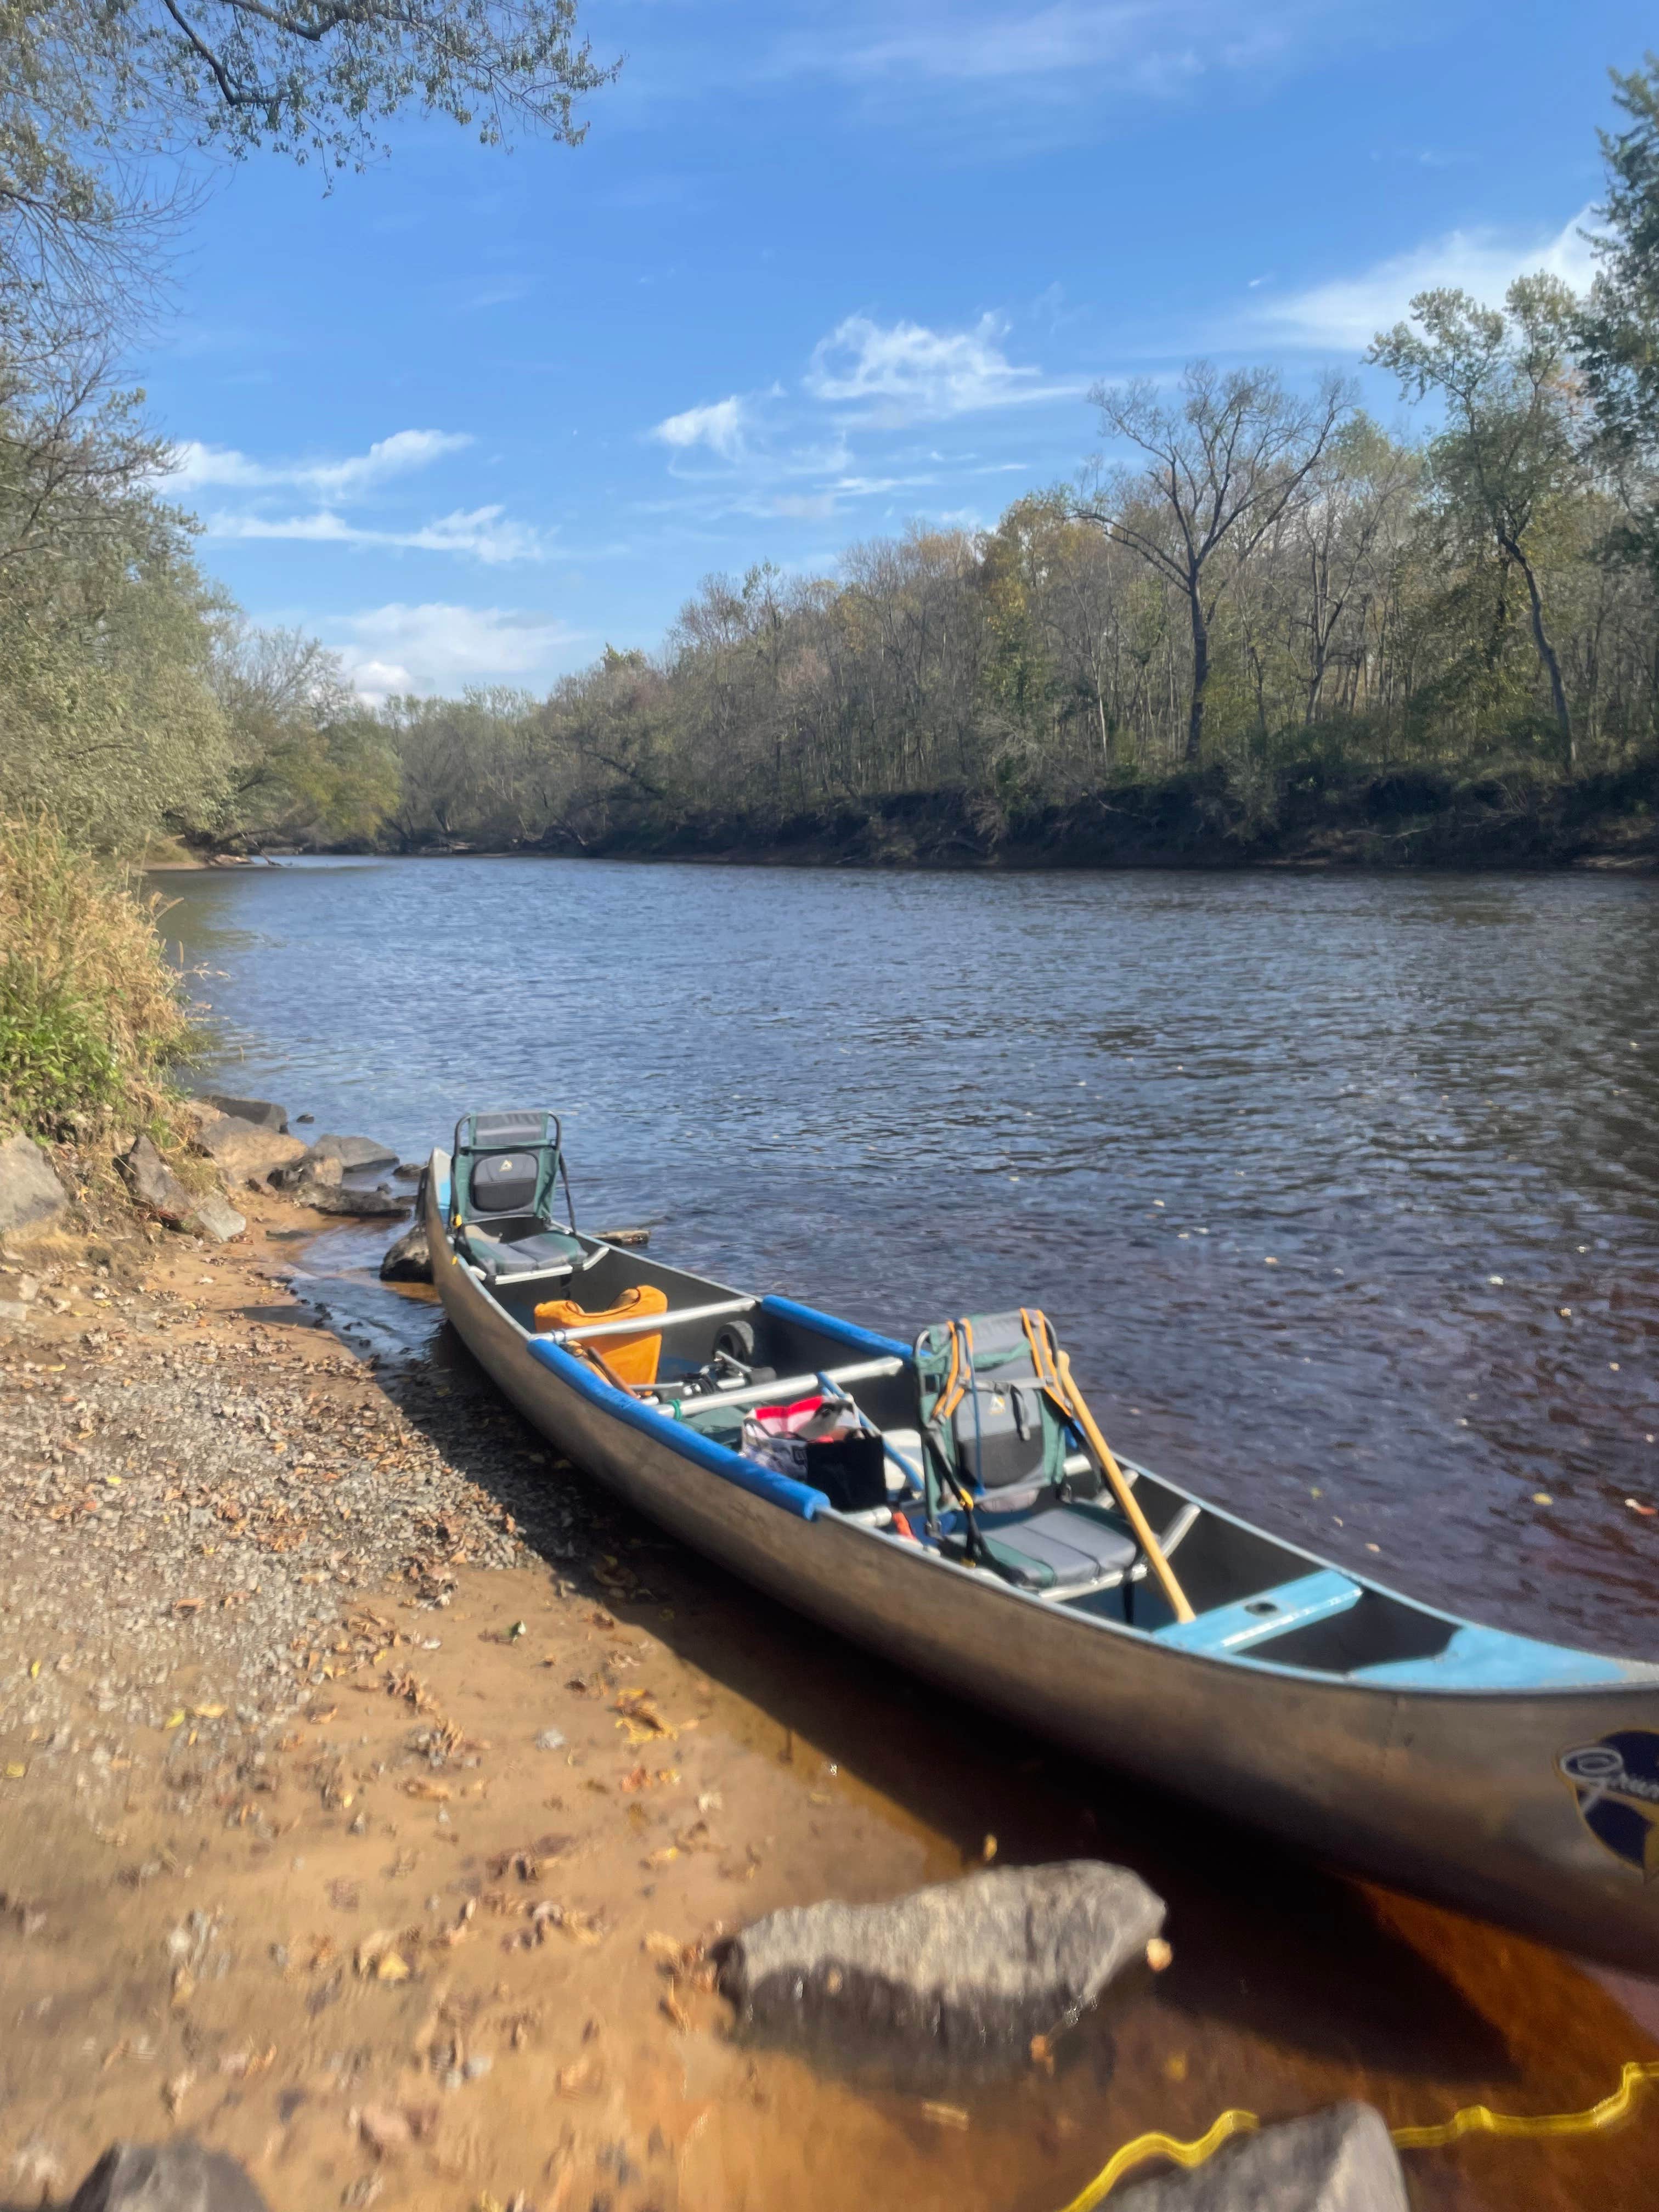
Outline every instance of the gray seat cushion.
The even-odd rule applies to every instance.
[[[1136,1543],[1091,1515],[1066,1507],[1054,1507],[1016,1525],[984,1532],[987,1549],[1007,1578],[1020,1587],[1033,1589],[1068,1589],[1097,1583],[1113,1574],[1127,1575],[1139,1556]]]
[[[512,1239],[495,1235],[475,1220],[467,1225],[466,1243],[476,1261],[490,1280],[567,1266],[582,1267],[587,1256],[575,1237],[556,1231],[534,1231]]]

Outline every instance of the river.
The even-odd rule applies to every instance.
[[[777,1287],[899,1334],[947,1314],[1038,1302],[1053,1316],[1109,1431],[1134,1455],[1319,1551],[1478,1619],[1621,1653],[1659,1654],[1659,883],[1619,878],[940,875],[483,860],[324,861],[168,878],[169,924],[218,1042],[203,1077],[422,1154],[471,1106],[550,1104],[563,1115],[580,1219],[651,1224],[655,1251],[748,1286]],[[1659,2045],[1659,1989],[1624,1984],[1451,1913],[1324,1877],[1295,1859],[923,1692],[689,1559],[665,1637],[728,1693],[727,1735],[831,1774],[935,1877],[975,1863],[990,1832],[1006,1863],[1097,1853],[1135,1865],[1170,1900],[1176,1968],[1110,2001],[1063,2046],[1058,2077],[961,2089],[963,2136],[902,2084],[789,2076],[788,2121],[732,2112],[702,2203],[880,2203],[901,2142],[906,2203],[968,2212],[1047,2212],[1116,2143],[1149,2126],[1193,2137],[1233,2104],[1277,2117],[1358,2094],[1396,2122],[1437,2119],[1465,2103],[1529,2112],[1586,2106]],[[1640,2212],[1650,2197],[1650,2115],[1636,2136],[1468,2145],[1411,2158],[1419,2212]],[[342,1228],[313,1241],[300,1285],[349,1335],[465,1364],[434,1312],[374,1279],[383,1229]],[[804,1786],[785,1849],[803,1899],[844,1883]]]

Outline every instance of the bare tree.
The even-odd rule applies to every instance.
[[[1185,370],[1179,401],[1171,406],[1146,380],[1096,386],[1089,397],[1100,410],[1103,434],[1137,447],[1146,459],[1139,469],[1096,472],[1093,495],[1078,511],[1176,585],[1186,602],[1191,628],[1192,664],[1185,758],[1193,766],[1201,757],[1206,692],[1211,672],[1211,630],[1218,605],[1254,551],[1308,493],[1310,477],[1352,404],[1349,383],[1333,374],[1306,400],[1286,392],[1274,370],[1261,368],[1222,373],[1201,362]]]

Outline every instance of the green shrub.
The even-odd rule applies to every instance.
[[[94,1150],[112,1135],[154,1125],[165,1135],[173,1120],[168,1069],[190,1045],[191,1026],[179,975],[167,963],[155,927],[162,902],[137,893],[128,873],[76,849],[49,818],[0,821],[0,1129],[20,1127],[46,1138],[70,1138]]]

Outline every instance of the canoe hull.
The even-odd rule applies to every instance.
[[[1079,1620],[998,1582],[829,1515],[803,1520],[690,1462],[664,1441],[623,1424],[530,1354],[521,1332],[447,1249],[441,1215],[428,1198],[435,1279],[447,1314],[473,1355],[526,1418],[565,1455],[666,1530],[789,1605],[912,1671],[1106,1765],[1128,1771],[1199,1806],[1211,1805],[1331,1864],[1510,1924],[1569,1950],[1641,1973],[1659,1974],[1659,1890],[1595,1839],[1556,1764],[1562,1753],[1622,1729],[1659,1730],[1659,1688],[1644,1684],[1523,1692],[1401,1692],[1179,1651],[1106,1621]]]

